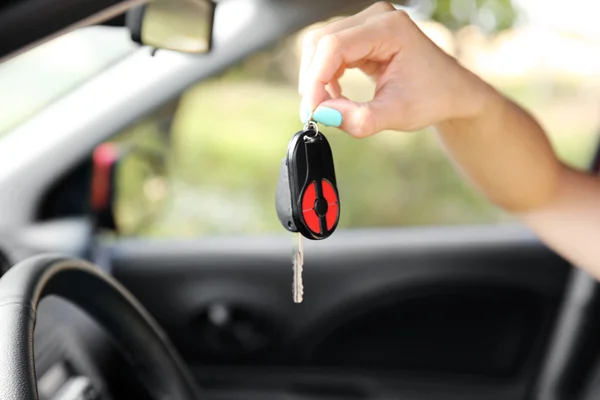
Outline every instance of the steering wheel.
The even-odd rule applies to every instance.
[[[105,328],[128,360],[133,360],[149,392],[159,399],[199,400],[199,391],[190,372],[162,330],[140,303],[116,280],[93,265],[81,260],[53,255],[43,255],[30,258],[12,267],[0,280],[0,399],[25,400],[38,400],[35,370],[33,338],[37,307],[40,300],[48,295],[56,295],[70,301],[84,310]]]

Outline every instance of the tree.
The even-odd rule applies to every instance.
[[[433,20],[446,26],[454,36],[454,49],[453,54],[457,59],[462,60],[466,44],[464,35],[458,34],[461,29],[470,26],[479,28],[486,36],[491,37],[500,32],[513,27],[519,15],[518,11],[514,6],[512,0],[408,0],[406,6],[414,9],[423,18]]]
[[[470,25],[476,25],[484,32],[488,34],[493,34],[513,27],[518,14],[511,0],[424,0],[425,3],[429,3],[430,15],[431,18],[443,24],[450,29],[455,32],[464,27]]]

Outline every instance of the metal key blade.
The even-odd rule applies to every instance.
[[[302,279],[303,263],[303,255],[302,236],[300,233],[296,233],[297,237],[297,242],[294,243],[293,260],[293,299],[295,303],[301,303],[303,300],[303,283]]]

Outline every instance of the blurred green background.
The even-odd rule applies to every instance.
[[[119,221],[124,235],[181,237],[211,234],[250,234],[283,230],[275,214],[274,196],[280,162],[284,156],[289,138],[302,127],[299,118],[295,59],[290,56],[298,36],[284,40],[271,48],[246,60],[224,74],[192,87],[176,102],[154,114],[123,134],[127,140],[137,140],[142,147],[170,138],[170,146],[164,153],[165,170],[155,171],[141,158],[131,157],[121,169],[120,182]],[[332,146],[341,200],[341,228],[395,227],[400,226],[495,223],[510,221],[511,217],[492,205],[470,187],[455,169],[444,153],[434,132],[427,130],[419,132],[387,132],[365,139],[355,139],[333,128],[322,128]],[[574,118],[567,110],[586,111],[577,107],[580,102],[590,101],[581,92],[579,84],[556,75],[539,84],[502,82],[498,88],[534,112],[538,118],[552,122],[549,133],[560,156],[574,166],[585,167],[589,164],[596,142],[596,131],[587,118]],[[350,73],[341,80],[345,91],[352,98],[368,98],[374,87],[359,74]]]
[[[132,144],[139,150],[126,158],[118,173],[117,221],[124,236],[188,237],[202,235],[284,232],[275,214],[274,197],[278,171],[290,137],[302,128],[298,110],[300,98],[296,91],[302,32],[281,39],[271,47],[249,57],[222,74],[189,88],[181,97],[115,136],[114,141]],[[559,156],[572,166],[587,168],[597,143],[600,114],[600,35],[594,15],[582,8],[584,3],[566,10],[554,0],[538,4],[522,0],[408,0],[421,29],[442,48],[531,112],[547,131]],[[341,228],[399,227],[429,225],[501,223],[512,219],[473,190],[448,159],[434,132],[386,132],[358,141],[335,129],[322,128],[332,145],[341,200]],[[52,103],[137,49],[122,28],[89,27],[61,36],[0,66],[0,134],[7,133]],[[345,95],[356,100],[369,100],[374,86],[357,71],[350,71],[341,79]]]
[[[137,140],[140,148],[170,140],[161,166],[133,157],[121,168],[118,219],[124,235],[181,237],[211,234],[251,234],[283,230],[275,214],[274,197],[280,162],[284,156],[289,138],[302,127],[298,110],[300,98],[296,90],[302,31],[255,55],[219,76],[192,87],[176,102],[159,111],[123,134],[129,140]],[[586,39],[557,33],[539,35],[540,30],[526,21],[524,11],[508,0],[446,0],[408,1],[418,15],[421,27],[436,43],[533,113],[546,128],[560,157],[572,165],[585,169],[590,163],[597,139],[599,83],[593,84],[581,71],[562,67],[560,53],[586,43]],[[354,139],[335,129],[324,128],[333,150],[341,202],[340,228],[396,227],[401,226],[500,223],[512,219],[474,191],[454,168],[431,130],[416,132],[385,132],[366,139]],[[342,79],[344,94],[353,99],[367,101],[373,92],[373,84],[355,71],[349,71]],[[571,55],[571,63],[576,64],[584,52]],[[549,57],[559,52],[559,59]]]

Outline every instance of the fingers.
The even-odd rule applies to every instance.
[[[334,80],[326,86],[326,90],[331,98],[338,98],[342,96],[342,91],[341,86],[339,82],[339,80],[335,79],[337,80]]]
[[[361,103],[349,100],[345,98],[338,98],[336,99],[329,99],[323,102],[315,111],[315,115],[321,114],[321,110],[335,110],[341,113],[341,124],[339,128],[354,137],[359,138],[363,138],[374,134],[382,130],[378,118],[381,113],[378,104],[373,102]]]
[[[383,1],[376,3],[357,14],[337,21],[332,22],[320,28],[306,33],[303,39],[298,90],[302,95],[305,79],[305,75],[311,63],[318,44],[322,37],[361,24],[373,16],[382,13],[391,11],[395,9],[389,2]]]
[[[336,98],[327,98],[319,104],[314,113],[314,120],[326,126],[334,126],[357,138],[364,138],[388,129],[395,129],[398,124],[403,122],[414,111],[405,102],[399,101],[396,97],[399,88],[392,84],[386,84],[379,88],[375,98],[367,102],[358,102],[350,100],[343,96]],[[323,110],[328,110],[325,116],[335,113],[339,113],[338,120],[339,124],[334,125],[322,120]]]
[[[350,64],[355,64],[362,61],[387,61],[400,51],[401,46],[396,34],[396,24],[400,25],[403,18],[409,18],[404,12],[395,12],[384,16],[371,19],[369,23],[359,25],[325,36],[320,39],[311,63],[305,75],[303,91],[303,105],[309,109],[315,109],[327,96],[326,86],[332,82],[339,70]]]
[[[345,71],[343,67],[336,72],[336,73],[329,84],[327,85],[326,86],[326,90],[328,94],[329,94],[331,98],[336,98],[341,97],[342,93],[342,89],[339,80],[343,75]]]

